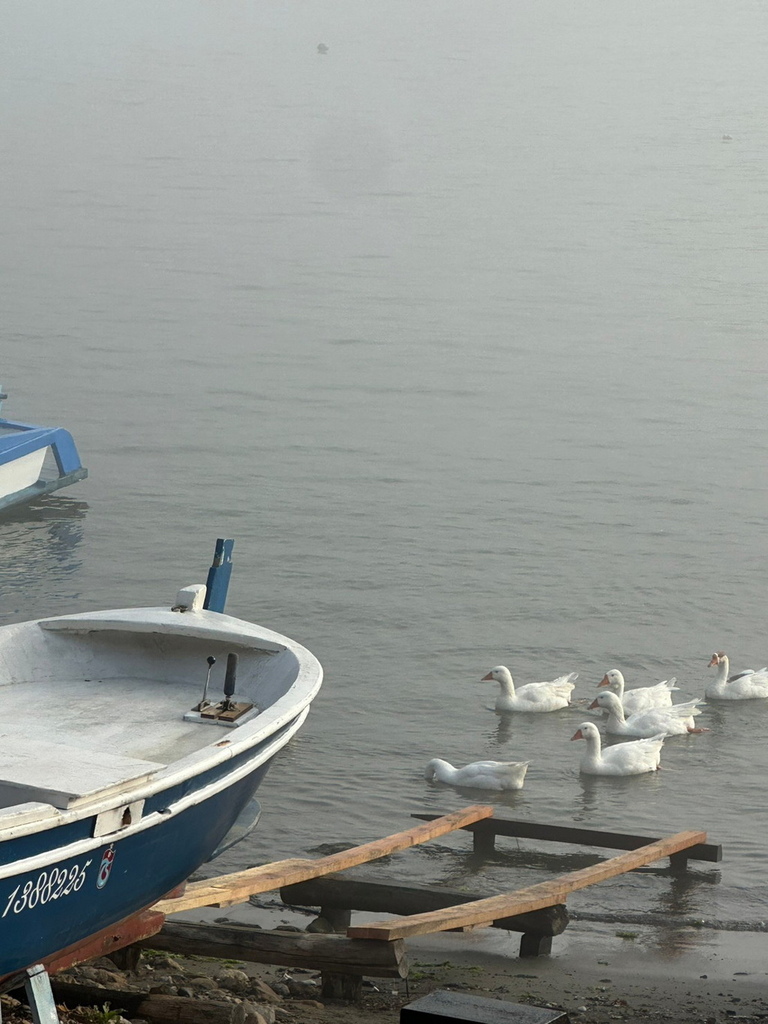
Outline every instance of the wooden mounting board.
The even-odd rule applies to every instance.
[[[471,805],[465,808],[404,831],[315,860],[305,859],[284,860],[207,880],[190,883],[182,897],[159,902],[152,908],[166,915],[206,906],[223,907],[247,901],[251,895],[268,891],[375,860],[462,828],[466,825],[493,815],[494,807],[486,805]]]
[[[49,974],[67,970],[72,966],[89,960],[108,955],[133,943],[157,934],[165,924],[163,915],[152,910],[147,910],[136,914],[121,922],[103,929],[86,939],[54,954],[43,961]]]
[[[365,938],[390,941],[411,936],[480,925],[485,926],[499,919],[533,911],[556,904],[564,904],[568,893],[616,876],[706,841],[706,832],[684,831],[560,877],[509,893],[441,910],[380,922],[375,922],[347,928],[347,935],[352,938]]]

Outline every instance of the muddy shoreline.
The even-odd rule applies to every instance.
[[[113,987],[139,988],[172,998],[207,999],[237,1009],[232,1021],[247,1024],[397,1024],[401,1007],[439,988],[512,1002],[564,1009],[574,1024],[604,1024],[647,1020],[661,1024],[719,1024],[730,1020],[750,1024],[768,1021],[768,935],[762,932],[738,933],[674,926],[661,943],[658,928],[603,922],[574,921],[563,936],[557,936],[550,956],[521,959],[517,956],[518,936],[482,929],[465,934],[448,933],[408,941],[409,976],[406,980],[366,979],[361,1001],[353,1003],[322,999],[319,972],[154,952],[145,953],[136,972],[120,972],[106,959],[74,969],[65,978]],[[5,1003],[3,1021],[28,1019],[22,1007]],[[126,1016],[127,1021],[147,1018]]]

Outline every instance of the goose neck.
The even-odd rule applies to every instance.
[[[624,709],[619,699],[610,702],[608,708],[609,719],[622,726],[626,724],[626,718]]]
[[[515,695],[515,688],[513,678],[508,669],[498,672],[498,681],[503,692],[509,695]]]
[[[582,732],[587,747],[588,755],[592,757],[600,757],[601,747],[600,734],[596,728],[585,731]]]
[[[716,683],[719,685],[723,685],[727,682],[729,674],[729,659],[725,654],[719,659],[716,671]]]

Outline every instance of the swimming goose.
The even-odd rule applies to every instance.
[[[751,669],[742,671],[729,676],[729,659],[723,651],[713,654],[709,666],[717,666],[717,672],[714,681],[706,686],[705,696],[712,699],[735,700],[762,698],[768,698],[768,667],[764,667],[757,671]]]
[[[501,665],[493,668],[481,681],[497,681],[500,685],[501,691],[496,700],[495,709],[498,712],[518,711],[523,712],[545,712],[557,710],[569,706],[570,696],[579,673],[566,674],[548,682],[529,683],[516,690],[511,673],[506,666]]]
[[[455,786],[496,791],[518,790],[522,788],[529,762],[500,762],[491,760],[477,761],[460,768],[455,767],[445,760],[434,758],[427,763],[424,777],[431,781],[435,780]]]
[[[618,669],[611,669],[605,675],[597,687],[607,687],[617,695],[623,706],[625,713],[629,714],[655,707],[668,707],[672,705],[671,691],[679,689],[675,686],[676,680],[675,676],[659,683],[626,690],[623,674]]]
[[[628,776],[658,770],[660,766],[660,753],[665,737],[661,735],[650,738],[631,741],[610,746],[601,752],[601,740],[598,728],[592,722],[584,722],[570,739],[574,740],[583,739],[587,742],[587,750],[580,762],[580,769],[582,773],[594,775],[619,776]]]
[[[708,732],[708,729],[694,727],[694,716],[701,713],[697,706],[702,701],[694,700],[664,708],[653,708],[633,713],[627,717],[618,696],[609,690],[598,695],[596,699],[589,705],[590,709],[599,708],[609,712],[605,730],[610,734],[646,738],[654,737],[662,734],[666,736]]]

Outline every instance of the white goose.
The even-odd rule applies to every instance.
[[[437,781],[460,787],[499,791],[517,790],[522,789],[529,762],[501,762],[489,760],[473,762],[461,768],[456,768],[447,761],[439,758],[433,758],[428,763],[425,770],[425,777],[430,781]]]
[[[585,721],[571,738],[572,740],[583,739],[587,742],[587,750],[580,763],[580,769],[582,773],[594,775],[619,776],[635,775],[657,770],[660,766],[660,753],[665,737],[661,735],[650,738],[631,741],[610,746],[601,752],[601,741],[599,731],[593,723]]]
[[[568,707],[578,673],[567,674],[548,682],[529,683],[516,690],[510,670],[505,666],[501,665],[493,668],[481,681],[497,681],[500,685],[501,691],[496,700],[495,707],[496,712],[548,712]]]
[[[706,697],[713,699],[732,700],[738,700],[760,698],[768,698],[768,667],[764,667],[757,671],[751,669],[742,671],[729,676],[729,659],[723,651],[713,654],[709,666],[717,666],[717,673],[713,682],[707,685],[705,692]]]
[[[701,713],[698,707],[702,700],[694,700],[664,708],[652,708],[634,713],[626,717],[624,709],[617,695],[609,690],[598,695],[596,699],[589,705],[590,709],[599,708],[608,712],[606,731],[610,734],[643,738],[651,738],[662,734],[667,736],[708,732],[708,729],[695,727],[693,716]]]
[[[604,676],[598,687],[608,687],[610,691],[617,695],[623,706],[625,713],[630,714],[656,707],[670,707],[672,703],[672,691],[677,690],[675,677],[663,681],[656,684],[638,687],[631,690],[625,690],[625,681],[622,673],[616,669],[610,669]]]

